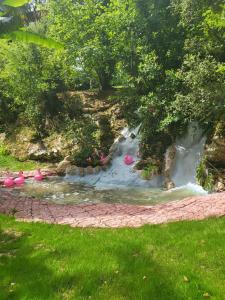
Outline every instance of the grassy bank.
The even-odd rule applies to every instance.
[[[43,167],[47,165],[45,164],[43,164],[32,161],[28,161],[22,162],[13,157],[9,155],[2,155],[0,152],[0,171],[7,171],[5,170],[14,171],[19,171],[21,170],[26,171],[33,170],[39,167]]]
[[[0,299],[50,299],[77,299],[128,300],[151,299],[158,300],[207,299],[225,299],[225,265],[225,218],[215,219],[199,222],[181,222],[173,224],[157,226],[147,226],[137,229],[75,229],[67,226],[21,223],[15,222],[13,218],[0,216],[0,279]]]

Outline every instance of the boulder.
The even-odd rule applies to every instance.
[[[30,144],[28,148],[28,152],[27,154],[29,159],[37,161],[58,161],[61,156],[59,150],[54,148],[49,149],[44,145],[45,144],[41,141],[36,144]]]
[[[225,168],[225,121],[219,121],[216,126],[214,133],[210,142],[207,143],[205,151],[205,156],[208,162],[209,161],[213,166],[221,168]]]
[[[30,146],[28,148],[28,158],[32,160],[42,160],[40,161],[46,160],[48,156],[48,152],[46,148],[42,142],[38,142],[37,144],[30,144]]]
[[[217,182],[215,186],[215,190],[216,192],[220,192],[225,190],[225,184],[223,182],[219,181],[220,182]]]
[[[176,150],[175,144],[171,144],[167,149],[165,155],[164,168],[163,173],[165,181],[165,187],[168,189],[174,188],[175,186],[175,185],[171,179],[171,176],[174,165],[175,160]]]
[[[93,169],[94,174],[98,174],[101,170],[101,167],[99,166],[97,166],[94,168]]]
[[[79,167],[78,170],[78,175],[82,177],[86,175],[86,171],[85,168]]]
[[[64,158],[64,160],[59,163],[56,169],[57,174],[61,176],[65,175],[67,168],[71,166],[71,161],[69,156],[68,156]]]
[[[69,165],[66,169],[66,174],[69,175],[74,176],[75,175],[79,175],[79,168],[78,167],[73,165]]]
[[[165,181],[164,183],[164,187],[167,189],[165,190],[169,190],[175,188],[175,185],[173,181],[171,179],[170,181]]]
[[[211,162],[213,164],[220,167],[225,167],[225,138],[217,136],[214,136],[211,143],[208,145],[206,147],[205,155],[207,160]]]
[[[6,134],[5,133],[1,133],[0,136],[0,144],[4,143],[4,142],[6,139]]]
[[[94,174],[94,170],[92,166],[88,166],[86,169],[86,173],[87,175],[91,175]]]

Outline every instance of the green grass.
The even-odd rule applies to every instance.
[[[24,170],[22,171],[32,170],[40,166],[42,164],[31,161],[27,161],[23,162],[19,161],[15,158],[9,155],[1,155],[1,152],[0,155],[0,171],[4,171],[8,169],[11,171],[15,171]]]
[[[11,218],[0,215],[0,299],[40,300],[69,299],[78,300],[85,299],[120,300],[124,299],[131,300],[183,300],[214,299],[221,300],[225,299],[225,218],[215,219],[199,222],[181,222],[167,225],[147,226],[137,229],[76,229],[65,226],[40,224],[20,223]]]

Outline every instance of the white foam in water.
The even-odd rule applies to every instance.
[[[174,188],[170,191],[184,190],[184,189],[192,191],[198,194],[207,194],[207,191],[204,190],[203,187],[199,186],[201,185],[190,183],[186,183],[188,184],[177,187]]]

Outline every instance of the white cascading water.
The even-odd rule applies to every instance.
[[[139,137],[138,133],[140,126],[132,130],[127,128],[125,128],[121,133],[125,139],[118,143],[118,148],[114,155],[111,166],[107,171],[103,171],[95,175],[87,175],[83,177],[77,176],[67,176],[66,179],[71,182],[79,182],[94,186],[99,189],[105,189],[115,187],[127,187],[131,186],[150,187],[162,187],[163,181],[161,176],[157,176],[149,181],[141,179],[140,172],[133,170],[135,163],[130,166],[124,164],[124,156],[128,154],[133,156],[135,162],[139,161],[138,153],[139,147]],[[205,139],[202,133],[202,130],[194,123],[189,125],[187,134],[182,138],[178,139],[176,143],[176,152],[174,168],[172,175],[172,179],[176,186],[174,190],[183,188],[202,193],[203,189],[196,184],[196,168],[199,164],[202,153],[204,149]],[[136,137],[134,138],[131,137],[132,132]]]
[[[188,128],[187,134],[181,138],[176,141],[176,151],[174,167],[171,177],[177,188],[185,186],[200,191],[198,192],[203,192],[203,188],[196,184],[196,169],[200,162],[206,140],[206,138],[203,134],[203,132],[196,123],[191,123]]]
[[[139,137],[138,132],[140,127],[139,125],[136,129],[131,129],[125,128],[121,133],[125,139],[118,143],[118,148],[114,154],[111,166],[107,171],[103,171],[96,175],[87,175],[83,177],[75,176],[67,176],[67,180],[72,180],[77,182],[81,182],[96,186],[98,188],[106,188],[118,186],[141,186],[145,187],[152,186],[158,186],[160,179],[156,178],[150,181],[143,180],[140,176],[140,172],[134,171],[134,166],[139,160],[138,154],[139,146]],[[127,154],[131,155],[134,159],[134,164],[130,165],[126,165],[124,162],[124,156]],[[135,134],[135,138],[131,138],[131,134]]]

